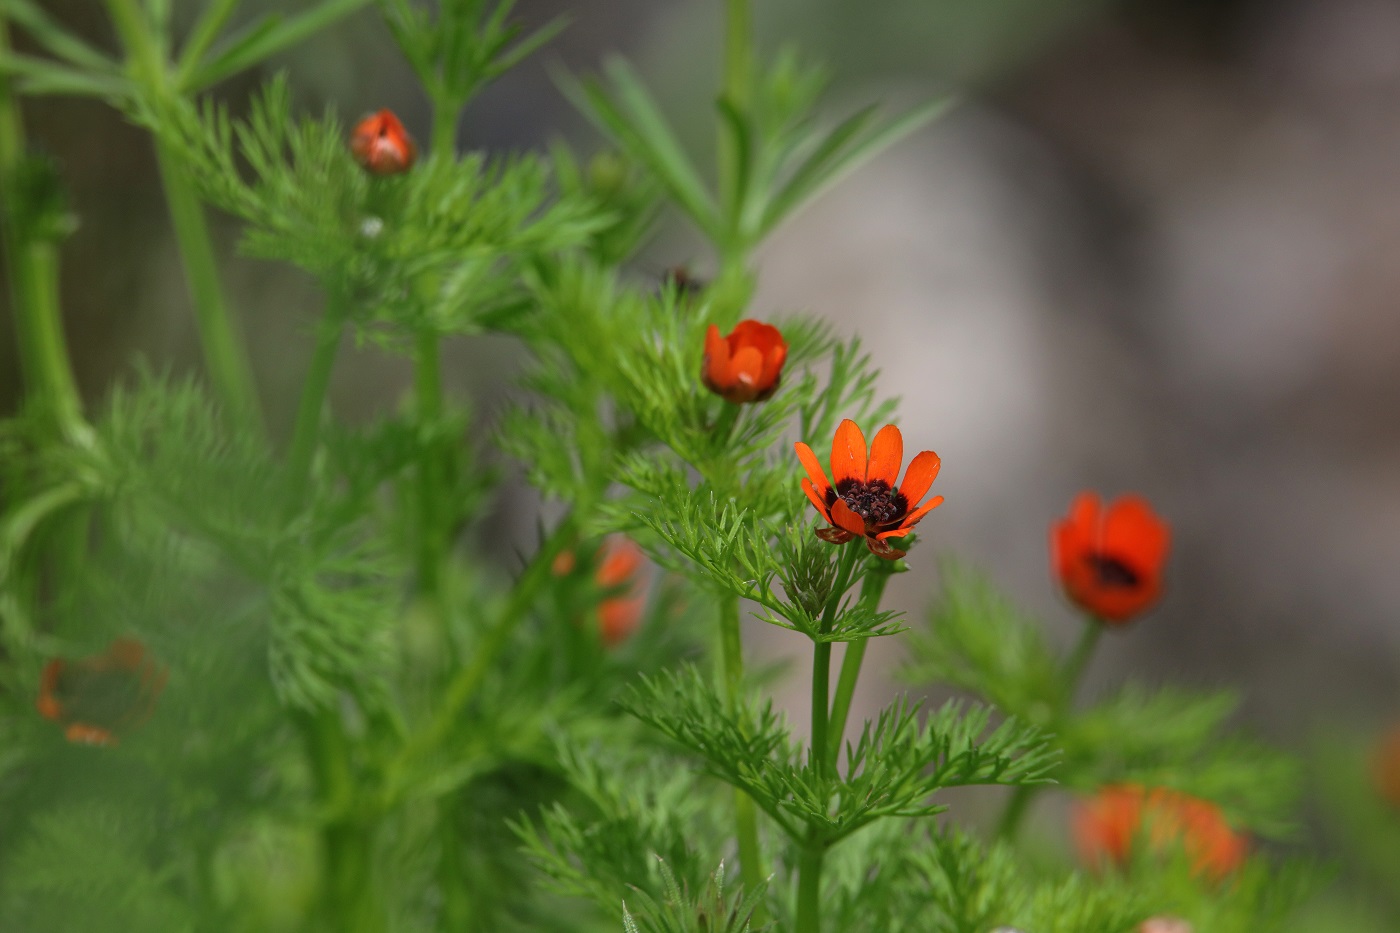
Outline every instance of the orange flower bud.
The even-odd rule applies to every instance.
[[[642,551],[628,538],[618,538],[606,547],[604,558],[596,574],[596,582],[600,588],[611,589],[625,586],[624,593],[603,600],[598,606],[600,633],[603,643],[608,647],[614,647],[632,635],[640,623],[646,598],[640,592],[638,576],[643,560]]]
[[[1157,516],[1143,497],[1132,495],[1124,496],[1103,508],[1098,494],[1085,491],[1075,498],[1068,516],[1051,527],[1052,568],[1072,602],[1108,624],[1122,624],[1151,606],[1161,596],[1163,571],[1170,544],[1170,527]]]
[[[707,331],[702,378],[707,388],[729,402],[738,404],[766,400],[777,391],[788,347],[777,327],[752,320],[744,320],[726,337],[722,337],[717,327],[712,324]]]
[[[417,153],[416,146],[399,119],[387,108],[364,118],[355,126],[350,139],[350,150],[356,161],[369,172],[381,176],[399,174],[408,171],[416,161]]]
[[[1152,850],[1159,851],[1180,844],[1191,859],[1195,871],[1218,881],[1239,867],[1247,853],[1247,840],[1229,827],[1218,807],[1207,801],[1165,788],[1147,788],[1137,785],[1117,785],[1102,788],[1094,799],[1077,805],[1073,819],[1074,835],[1083,860],[1094,866],[1106,860],[1121,864],[1128,861],[1135,843],[1144,838]]]

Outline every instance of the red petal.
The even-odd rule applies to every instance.
[[[1119,498],[1108,507],[1103,523],[1101,549],[1106,554],[1123,560],[1129,565],[1153,575],[1159,573],[1167,555],[1170,542],[1170,527],[1156,516],[1148,502],[1142,496],[1128,495]]]
[[[841,422],[836,431],[833,442],[831,465],[834,483],[838,485],[845,479],[865,480],[867,463],[867,446],[863,433],[854,421],[847,419]]]
[[[705,343],[704,375],[708,387],[715,391],[720,391],[728,387],[731,383],[729,359],[729,346],[715,325],[710,325],[707,331]]]
[[[891,537],[901,537],[908,533],[926,514],[943,503],[945,497],[935,496],[919,508],[905,517],[897,528],[879,533],[876,537],[882,540]]]
[[[817,536],[823,540],[833,544],[844,544],[860,536],[851,533],[836,527],[828,527],[816,529]]]
[[[831,517],[823,497],[819,495],[816,489],[810,480],[804,477],[802,481],[802,487],[804,492],[825,520],[831,523]]]
[[[833,523],[839,527],[855,535],[864,535],[866,530],[865,522],[862,517],[849,508],[845,501],[838,497],[831,507],[830,512]]]
[[[900,489],[909,507],[915,506],[928,491],[938,474],[941,467],[941,459],[933,451],[923,451],[916,455],[910,463]]]
[[[889,424],[881,428],[871,443],[869,459],[866,476],[867,482],[883,481],[889,488],[894,488],[897,482],[902,461],[902,451],[903,445],[901,432],[895,425]]]
[[[884,541],[870,538],[866,538],[866,544],[871,553],[880,558],[888,560],[896,560],[906,555],[906,551],[895,548]]]
[[[814,453],[808,445],[802,442],[797,442],[794,446],[797,455],[817,491],[824,497],[831,485]]]

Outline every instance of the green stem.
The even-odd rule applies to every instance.
[[[742,695],[743,669],[742,640],[738,597],[724,595],[719,597],[719,626],[726,695],[731,706],[737,707]],[[746,891],[756,891],[764,882],[765,874],[758,834],[756,808],[751,798],[742,790],[734,788],[736,829],[742,881]],[[754,924],[761,925],[766,921],[766,911],[761,903],[754,913]]]
[[[830,743],[828,752],[829,764],[834,768],[838,760],[851,705],[861,670],[869,639],[862,639],[848,644],[841,668],[831,712],[829,729]],[[867,576],[862,587],[861,603],[873,609],[877,608],[891,574],[883,572],[874,572]]]
[[[1084,673],[1101,637],[1104,627],[1098,620],[1090,619],[1086,624],[1075,647],[1062,668],[1061,684],[1062,688],[1061,701],[1055,717],[1060,718],[1067,714],[1077,692]],[[997,832],[999,838],[1009,842],[1014,841],[1031,803],[1040,790],[1040,785],[1020,785],[1014,790],[1000,821]]]
[[[321,912],[328,929],[340,933],[376,933],[384,928],[385,918],[376,896],[373,881],[373,834],[371,825],[356,812],[356,791],[349,744],[338,715],[331,709],[300,717],[326,820],[322,833],[323,877],[321,892]]]
[[[16,216],[16,206],[22,196],[16,189],[18,172],[27,148],[18,106],[7,77],[0,75],[0,240],[3,244],[4,264],[8,274],[18,349],[30,405],[59,433],[73,440],[88,434],[81,416],[81,401],[69,362],[58,299],[58,255],[56,245],[33,230],[20,229],[20,218]],[[9,53],[8,26],[0,15],[0,57]]]
[[[431,143],[431,153],[434,161],[449,161],[455,158],[457,126],[462,107],[457,103],[439,100],[433,104],[433,125]]]
[[[821,933],[821,876],[825,852],[825,843],[811,841],[802,849],[799,861],[799,874],[797,908],[795,927],[795,933]]]
[[[187,282],[193,302],[205,362],[214,390],[236,423],[260,436],[266,436],[244,341],[225,303],[219,278],[218,267],[203,207],[188,176],[180,169],[178,157],[171,148],[157,138],[155,145],[157,162]],[[154,35],[151,21],[135,0],[107,0],[107,7],[135,78],[145,85],[144,91],[158,103],[173,94],[173,79],[162,49],[163,37]]]
[[[306,493],[310,479],[312,461],[319,441],[323,413],[334,366],[341,342],[344,316],[344,298],[334,291],[328,298],[325,313],[317,326],[315,348],[302,391],[288,459],[292,485],[292,504],[295,508]]]
[[[496,623],[474,648],[471,664],[461,669],[448,685],[434,719],[417,738],[408,744],[389,768],[388,791],[391,795],[398,791],[398,781],[408,766],[436,748],[451,732],[489,671],[497,663],[515,631],[533,605],[538,592],[549,580],[554,559],[575,541],[575,522],[571,517],[562,522],[545,542],[517,582],[509,600]]]
[[[415,365],[415,391],[420,425],[430,428],[434,443],[425,451],[419,470],[419,503],[420,507],[418,567],[420,590],[435,600],[439,593],[443,555],[443,508],[442,497],[444,461],[436,437],[436,430],[442,414],[443,402],[439,340],[437,334],[425,330],[418,335]]]
[[[720,244],[722,275],[744,265],[748,245],[743,242],[742,221],[743,207],[739,190],[743,140],[731,127],[729,121],[721,120],[719,126],[717,172],[721,202],[727,212],[727,242]],[[725,0],[724,68],[721,95],[742,117],[749,111],[753,53],[751,0]]]
[[[256,389],[244,342],[224,300],[215,256],[203,208],[188,177],[179,169],[176,156],[159,140],[156,144],[157,160],[186,277],[193,301],[204,357],[215,392],[231,412],[235,422],[261,436],[265,435]]]
[[[828,707],[830,700],[829,677],[832,646],[830,642],[822,641],[814,644],[813,668],[811,702],[811,746],[809,750],[809,763],[821,776],[829,773],[826,751],[828,747]]]

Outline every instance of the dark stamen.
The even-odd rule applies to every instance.
[[[908,510],[907,501],[901,493],[882,480],[875,480],[867,483],[852,479],[846,479],[837,484],[835,490],[828,494],[829,505],[833,504],[837,495],[844,500],[847,506],[866,521],[868,526],[879,527],[893,525],[903,518]]]
[[[1118,559],[1099,554],[1090,554],[1085,558],[1101,585],[1111,588],[1135,588],[1141,585],[1142,579],[1136,571]]]

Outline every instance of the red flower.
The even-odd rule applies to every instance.
[[[1095,866],[1106,859],[1121,865],[1128,861],[1136,842],[1144,838],[1151,850],[1158,852],[1179,845],[1183,847],[1197,873],[1218,880],[1233,872],[1244,861],[1248,846],[1244,837],[1231,829],[1217,806],[1207,801],[1167,788],[1145,788],[1139,785],[1116,785],[1102,788],[1094,798],[1077,806],[1073,816],[1073,830],[1083,861]]]
[[[42,670],[36,707],[42,716],[63,725],[69,741],[82,744],[115,745],[119,734],[143,722],[150,716],[167,680],[167,670],[146,655],[144,645],[132,639],[117,639],[110,644],[106,652],[71,662],[62,658],[50,660]]]
[[[732,403],[763,401],[772,396],[778,387],[788,348],[779,329],[771,325],[752,320],[744,320],[726,337],[722,337],[717,327],[711,324],[707,332],[702,378],[707,388]]]
[[[1394,806],[1400,809],[1400,725],[1390,731],[1376,747],[1372,762],[1372,774],[1374,785],[1380,796]]]
[[[614,647],[629,637],[640,624],[646,597],[641,593],[638,574],[643,562],[643,555],[638,546],[628,538],[618,538],[605,547],[603,560],[595,576],[596,583],[604,590],[623,590],[620,594],[605,598],[598,606],[600,633],[604,646]]]
[[[802,480],[802,488],[821,516],[833,526],[816,532],[825,540],[838,545],[862,536],[872,553],[886,559],[897,559],[907,553],[888,544],[887,539],[907,535],[914,525],[944,500],[937,495],[920,507],[914,508],[930,488],[942,464],[936,452],[924,451],[912,458],[901,486],[894,488],[902,462],[903,442],[898,427],[886,424],[875,436],[867,457],[866,440],[856,423],[844,419],[835,432],[831,460],[834,484],[830,483],[810,446],[799,441],[794,448],[809,477]]]
[[[382,176],[403,173],[410,169],[416,160],[417,152],[415,144],[398,118],[389,109],[383,109],[361,120],[353,129],[350,141],[350,150],[357,162],[371,173]]]
[[[1161,596],[1163,568],[1170,544],[1170,527],[1155,514],[1145,499],[1135,495],[1122,496],[1103,510],[1098,494],[1084,491],[1075,498],[1068,516],[1051,527],[1052,566],[1070,600],[1106,623],[1123,624],[1152,605]]]

